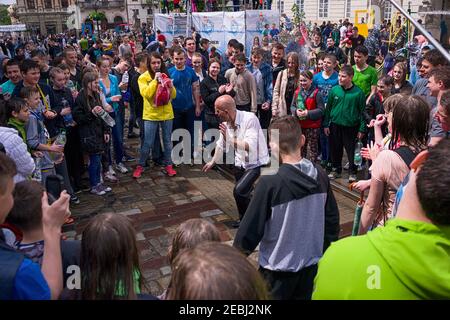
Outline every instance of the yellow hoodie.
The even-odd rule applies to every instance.
[[[138,80],[139,89],[144,101],[143,112],[143,120],[154,121],[159,121],[172,120],[174,116],[172,105],[171,101],[176,98],[176,90],[174,86],[172,86],[170,94],[170,100],[167,105],[161,106],[155,106],[154,102],[155,96],[157,89],[158,84],[157,80],[152,78],[148,71],[147,71],[141,75]]]

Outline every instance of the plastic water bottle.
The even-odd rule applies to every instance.
[[[35,169],[33,173],[32,174],[32,180],[39,182],[42,182],[41,165],[41,161],[43,160],[39,157],[37,157],[34,159],[35,165]]]
[[[115,120],[103,109],[98,114],[98,115],[108,126],[113,127],[114,127],[115,123]]]
[[[128,84],[129,80],[129,78],[128,71],[125,71],[122,77],[122,81],[121,82],[125,84]],[[126,92],[126,90],[122,90],[122,92]]]
[[[67,140],[66,133],[65,131],[61,131],[61,132],[56,138],[53,144],[56,145],[61,146],[65,146]],[[52,158],[53,162],[58,163],[60,162],[63,156],[63,154],[52,152],[50,152],[51,160]]]
[[[362,165],[362,161],[361,150],[363,146],[362,142],[359,139],[358,142],[356,144],[355,149],[354,160],[354,164],[359,167],[360,166]]]
[[[63,116],[64,124],[67,126],[72,126],[74,125],[74,121],[71,113],[70,113]],[[63,109],[66,108],[70,107],[68,102],[67,100],[63,98],[61,102],[62,107]]]

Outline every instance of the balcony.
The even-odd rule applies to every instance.
[[[78,4],[82,10],[94,10],[97,8],[98,10],[114,8],[124,8],[125,6],[125,0],[115,0],[111,1],[105,0],[78,0]]]

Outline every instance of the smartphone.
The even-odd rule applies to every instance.
[[[62,176],[57,174],[53,175],[49,175],[46,179],[45,186],[48,196],[49,203],[51,204],[57,200],[59,199],[61,193],[64,189],[64,181]]]

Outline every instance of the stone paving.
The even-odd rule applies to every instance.
[[[108,184],[113,188],[112,192],[102,197],[84,193],[79,196],[81,203],[72,207],[73,216],[77,218],[74,229],[65,233],[70,238],[81,239],[81,233],[91,217],[101,213],[111,212],[124,215],[131,219],[136,230],[136,237],[140,254],[141,266],[147,289],[151,294],[160,295],[167,287],[171,273],[166,256],[174,233],[179,224],[191,218],[202,218],[211,222],[219,229],[222,241],[231,244],[237,229],[230,228],[230,222],[237,218],[237,211],[233,196],[234,183],[213,169],[207,173],[202,172],[200,165],[191,166],[185,165],[176,168],[178,174],[174,177],[168,177],[162,173],[160,167],[155,167],[146,170],[141,178],[137,180],[132,178],[131,173],[135,166],[135,162],[129,162],[125,165],[130,169],[130,173],[123,175],[118,172],[119,182],[115,184]],[[344,198],[335,192],[341,211],[341,222],[348,222],[353,213],[354,203],[350,202],[346,204]],[[127,142],[133,147],[127,151],[136,156],[136,138]],[[250,261],[257,267],[257,251],[250,256]],[[349,230],[341,230],[343,232],[347,234]]]

